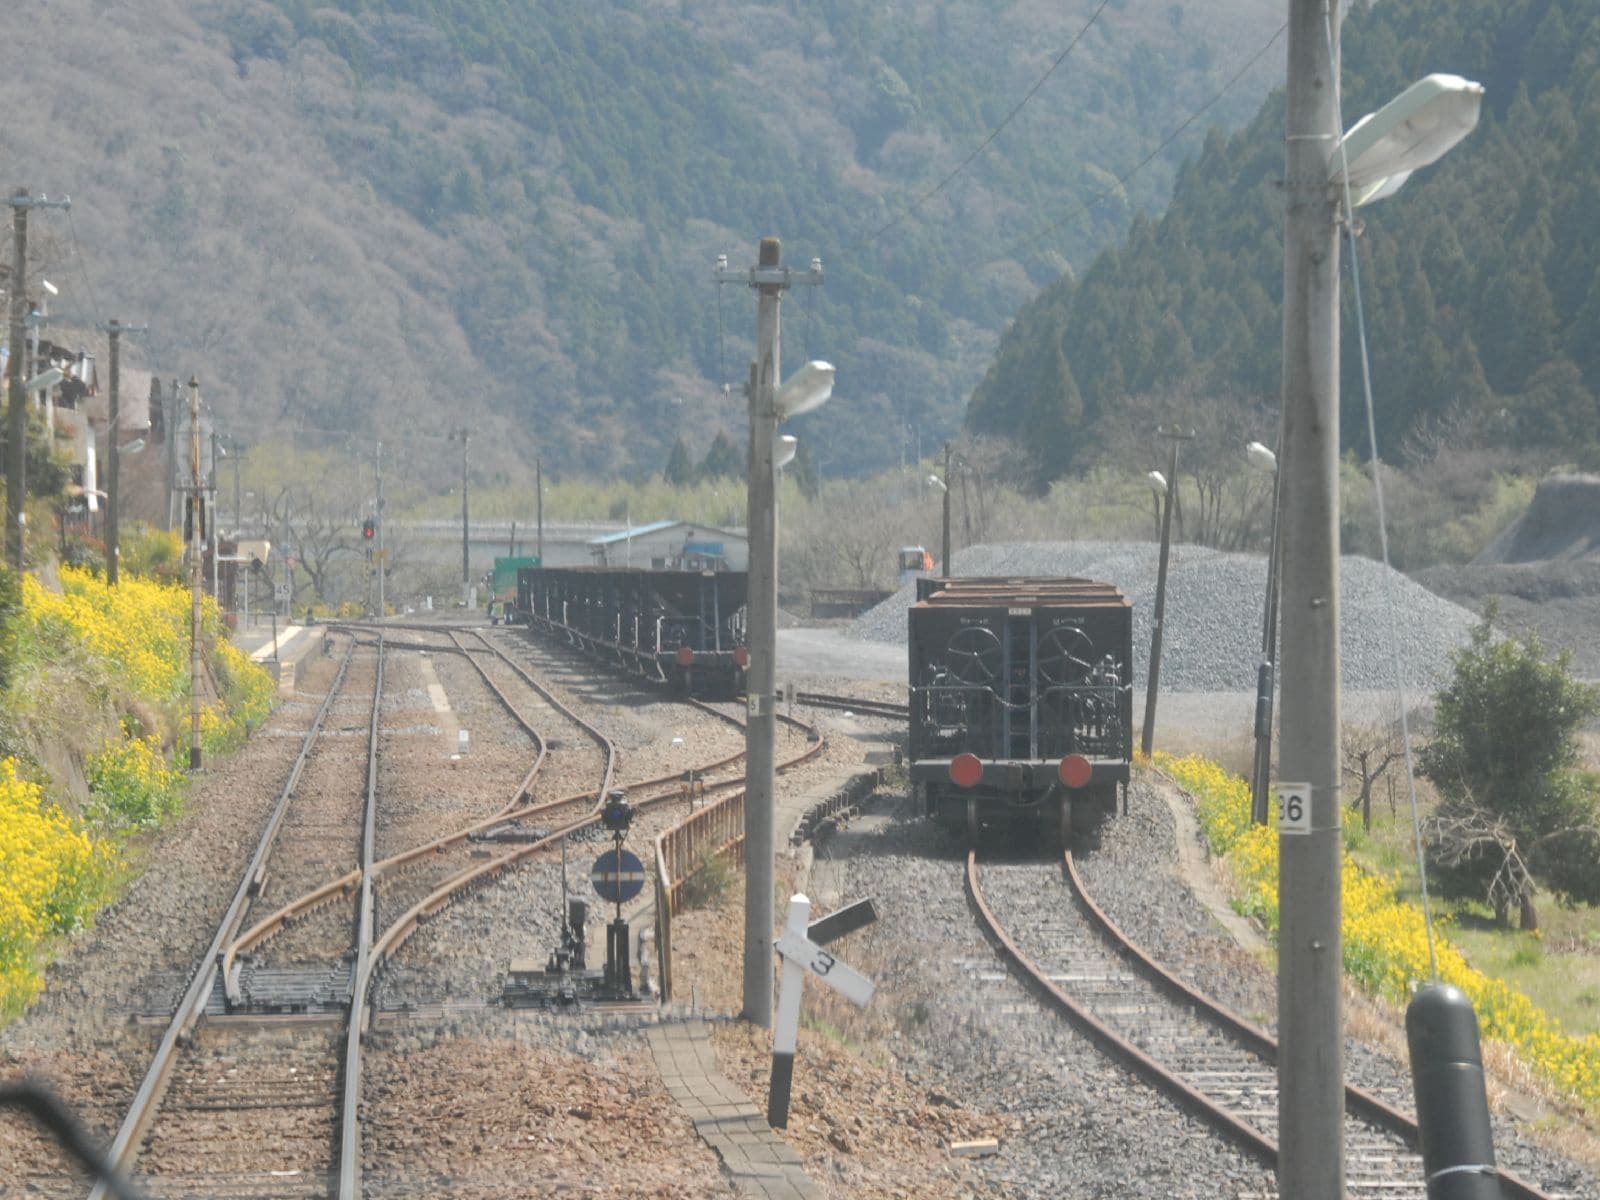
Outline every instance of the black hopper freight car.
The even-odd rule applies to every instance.
[[[745,634],[747,576],[744,572],[668,570],[603,567],[544,568],[532,567],[518,570],[516,609],[510,618],[574,645],[596,658],[669,685],[677,693],[703,698],[732,698],[743,691],[748,656]]]
[[[1132,747],[1132,619],[1130,602],[1112,585],[1071,578],[960,578],[918,580],[918,601],[909,612],[910,774],[929,815],[974,840],[982,829],[1032,825],[1061,840],[1114,811],[1119,785],[1127,785]]]

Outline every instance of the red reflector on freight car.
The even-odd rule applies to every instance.
[[[749,653],[747,647],[743,646],[737,646],[733,652],[733,660],[736,666],[742,669],[748,666],[749,659]]]
[[[678,666],[687,668],[692,665],[695,659],[695,654],[692,648],[685,645],[678,648],[676,655],[676,662]]]
[[[983,764],[975,754],[965,753],[953,759],[949,767],[949,776],[952,782],[960,787],[967,788],[974,787],[981,781],[983,773]]]
[[[1088,784],[1092,778],[1093,768],[1089,760],[1080,754],[1073,754],[1064,758],[1059,765],[1058,774],[1063,784],[1070,788],[1080,788]]]

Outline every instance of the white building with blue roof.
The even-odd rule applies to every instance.
[[[594,565],[601,566],[664,570],[722,570],[745,571],[748,565],[748,543],[745,533],[679,520],[667,519],[592,538],[588,543]]]

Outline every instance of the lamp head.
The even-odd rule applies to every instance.
[[[779,434],[775,440],[773,465],[775,469],[787,466],[796,457],[798,445],[798,438],[793,435],[785,434]]]
[[[26,381],[24,385],[24,391],[31,392],[49,389],[54,387],[62,381],[63,373],[60,368],[52,367]]]
[[[947,492],[948,488],[946,483],[936,475],[930,475],[926,478],[928,486],[933,487],[942,492]]]
[[[1151,470],[1146,477],[1146,482],[1152,492],[1159,496],[1164,495],[1169,487],[1164,475],[1159,471]]]
[[[831,397],[836,369],[831,364],[817,359],[805,364],[777,389],[774,399],[774,406],[779,421],[811,411],[823,405]]]
[[[1412,172],[1436,161],[1477,126],[1484,89],[1480,84],[1452,74],[1432,74],[1412,85],[1374,113],[1366,114],[1344,135],[1331,160],[1329,183],[1350,185],[1352,205],[1359,206],[1396,193]]]
[[[1275,472],[1277,468],[1277,461],[1275,453],[1258,441],[1251,441],[1246,448],[1247,461],[1252,468],[1267,473]]]

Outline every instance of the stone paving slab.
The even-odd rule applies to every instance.
[[[767,1123],[764,1115],[718,1068],[707,1024],[697,1017],[653,1026],[648,1032],[649,1043],[666,1088],[694,1123],[698,1135],[717,1153],[739,1193],[774,1200],[820,1200],[822,1189],[806,1176],[800,1156]]]

